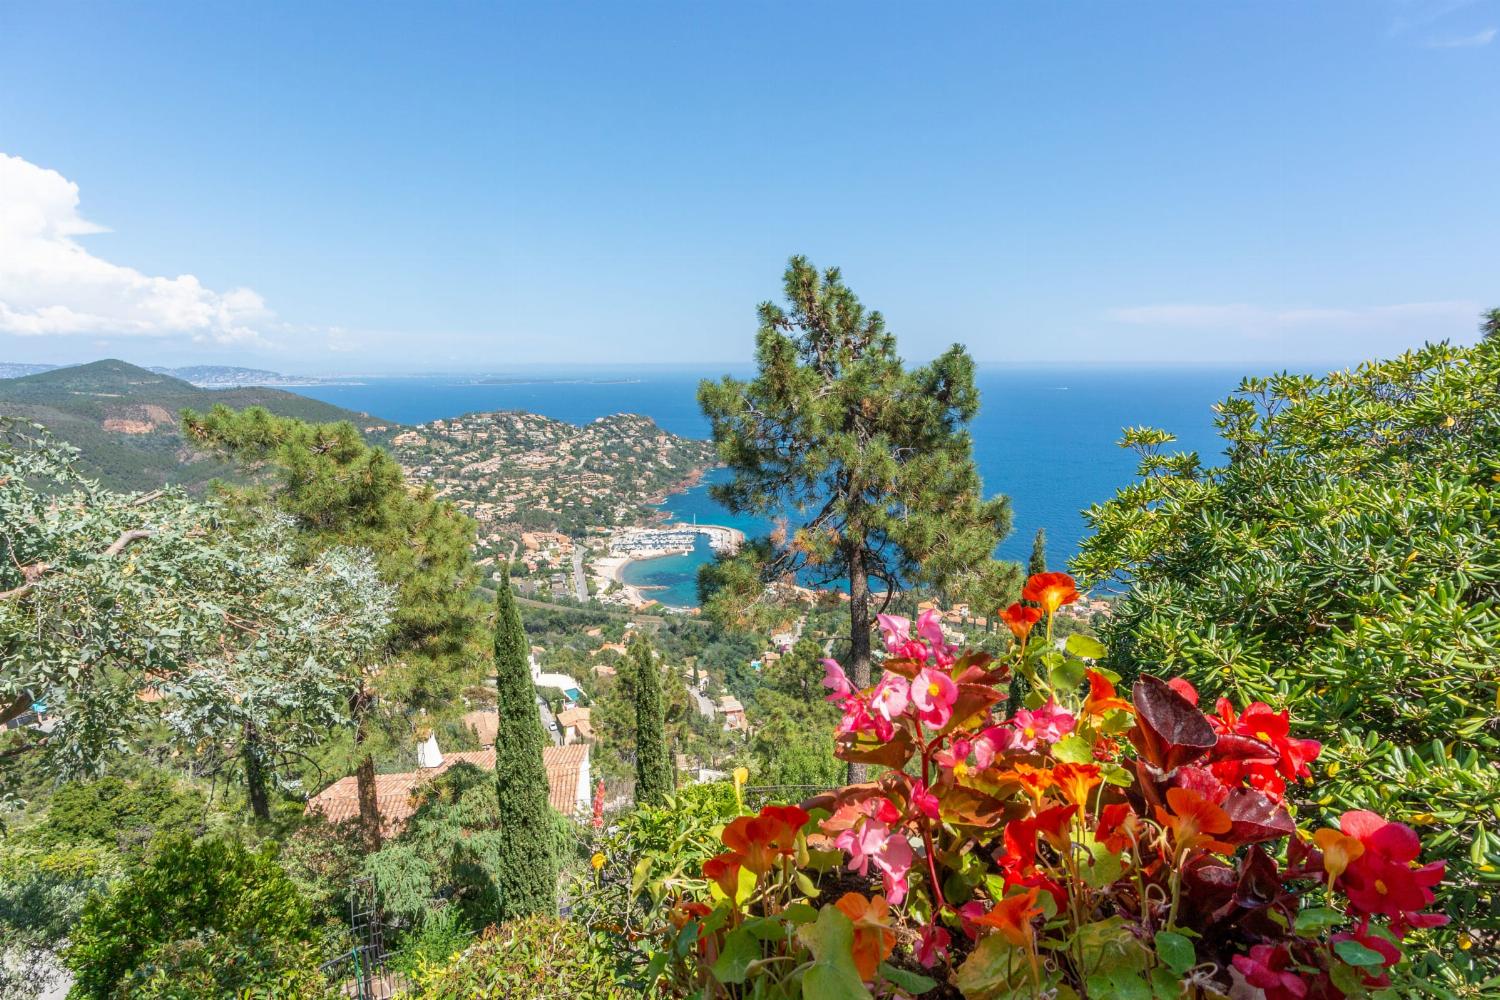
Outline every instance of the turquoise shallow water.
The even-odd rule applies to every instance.
[[[1131,481],[1136,459],[1116,446],[1123,426],[1154,425],[1178,434],[1181,446],[1199,451],[1207,462],[1219,458],[1219,443],[1213,432],[1211,404],[1227,395],[1245,372],[1225,369],[983,368],[977,378],[983,404],[972,428],[975,455],[987,492],[1009,494],[1014,507],[1014,530],[997,551],[1002,558],[1025,559],[1036,527],[1047,530],[1050,563],[1058,568],[1075,553],[1086,526],[1079,511]],[[580,424],[617,411],[645,414],[673,433],[705,438],[710,428],[696,406],[695,391],[699,378],[720,376],[721,370],[651,369],[529,374],[527,381],[485,385],[470,377],[378,378],[355,384],[302,387],[292,391],[403,423],[418,423],[482,410],[521,409]],[[691,554],[629,564],[624,575],[631,584],[665,588],[652,593],[665,603],[681,606],[696,603],[696,568],[712,556],[706,542]],[[731,525],[753,534],[766,529],[762,523],[729,515],[707,496],[707,483],[669,498],[663,509],[672,519]]]

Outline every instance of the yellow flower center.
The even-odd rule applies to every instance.
[[[1384,895],[1388,894],[1388,888],[1382,879],[1375,879],[1374,886],[1379,894]]]
[[[935,682],[931,682],[928,687],[928,692],[929,696],[935,697],[940,694],[941,688],[939,684]]]
[[[1036,734],[1034,727],[1028,726],[1023,731],[1024,736],[1029,739],[1031,738],[1035,738]]]

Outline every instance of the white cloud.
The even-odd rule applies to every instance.
[[[1275,339],[1292,335],[1380,334],[1410,332],[1461,335],[1474,328],[1481,307],[1475,302],[1454,300],[1397,304],[1368,307],[1306,307],[1272,308],[1247,304],[1167,304],[1114,308],[1106,311],[1106,319],[1132,325],[1239,334],[1252,339]]]
[[[1492,27],[1471,34],[1442,36],[1432,38],[1426,43],[1429,48],[1460,48],[1481,47],[1489,44],[1497,37],[1497,29]]]
[[[93,255],[78,238],[109,231],[81,217],[78,187],[59,173],[0,152],[0,333],[28,336],[96,335],[186,338],[217,343],[260,343],[258,328],[273,318],[260,295],[247,287],[214,292],[189,273],[175,277],[151,276]]]

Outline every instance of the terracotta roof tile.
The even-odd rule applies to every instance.
[[[490,772],[495,769],[495,751],[491,748],[486,750],[445,753],[443,764],[436,768],[376,776],[376,800],[382,820],[383,836],[398,835],[416,808],[413,792],[457,763],[466,762]],[[564,815],[573,815],[580,810],[580,794],[587,796],[587,787],[579,788],[588,769],[589,748],[585,743],[559,747],[545,746],[542,753],[549,786],[549,804]],[[353,775],[338,780],[310,799],[305,810],[323,814],[329,821],[337,823],[356,818],[359,812],[357,780]]]

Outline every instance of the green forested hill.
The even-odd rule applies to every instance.
[[[80,469],[118,490],[150,489],[171,483],[195,488],[213,478],[234,478],[233,467],[186,444],[179,431],[180,412],[186,407],[205,412],[217,403],[238,409],[257,404],[277,414],[318,422],[349,420],[361,427],[371,422],[367,416],[274,388],[201,389],[179,379],[112,359],[0,381],[0,415],[19,417],[45,425],[54,436],[81,449]]]

